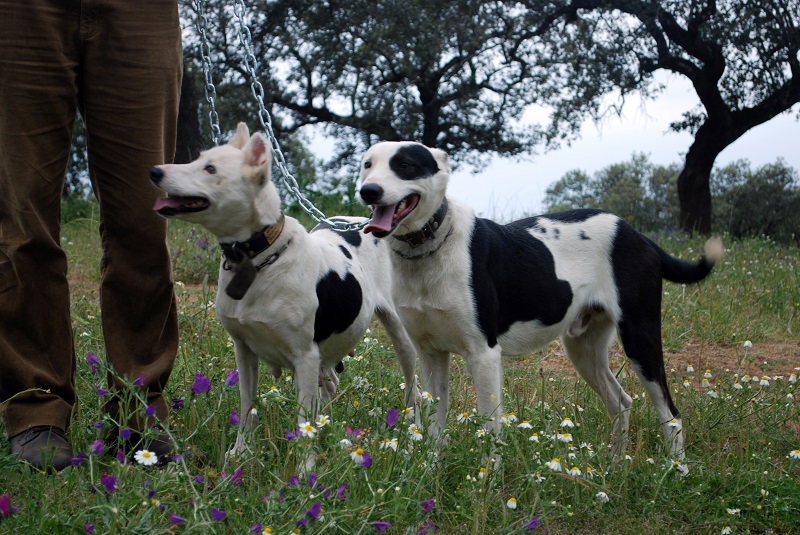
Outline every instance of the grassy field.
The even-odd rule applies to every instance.
[[[189,454],[163,468],[126,464],[90,451],[105,423],[95,386],[103,386],[103,373],[93,374],[84,357],[90,352],[104,358],[97,288],[99,253],[95,221],[81,219],[65,225],[62,242],[70,257],[80,405],[69,433],[75,450],[87,454],[80,464],[55,476],[35,472],[11,459],[5,439],[0,444],[0,533],[413,533],[634,533],[800,533],[800,406],[796,378],[800,364],[800,251],[759,239],[727,244],[727,258],[704,283],[695,286],[665,285],[663,313],[668,379],[684,418],[687,458],[681,467],[662,448],[657,418],[617,347],[612,348],[612,366],[633,398],[629,457],[614,465],[606,448],[611,426],[600,401],[573,372],[557,342],[537,354],[506,361],[504,405],[508,412],[497,447],[503,458],[500,470],[483,470],[480,456],[491,444],[474,412],[474,391],[462,359],[453,358],[452,413],[448,421],[449,446],[440,450],[429,436],[413,436],[403,415],[402,377],[392,348],[376,324],[346,362],[337,398],[321,412],[329,419],[312,438],[298,434],[291,376],[276,379],[263,371],[258,409],[262,424],[249,439],[253,453],[234,464],[224,458],[236,437],[237,388],[225,384],[234,365],[233,348],[213,311],[218,245],[203,232],[181,223],[171,224],[171,235],[180,312],[181,346],[168,394],[177,401],[168,425]],[[702,241],[667,233],[655,238],[673,254],[695,259]],[[298,465],[312,445],[319,454],[314,473],[301,475]],[[211,392],[193,394],[193,384],[199,373],[211,381]],[[396,424],[386,417],[396,410],[401,413]],[[551,469],[557,458],[563,470]],[[568,417],[576,427],[563,427]],[[425,411],[436,410],[435,400]]]

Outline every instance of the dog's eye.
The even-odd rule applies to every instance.
[[[214,165],[210,164],[207,164],[204,168],[205,171],[210,174],[214,174],[216,173],[216,169]]]
[[[370,169],[371,167],[371,163],[370,161],[366,161],[365,163],[364,161],[364,168],[366,169]]]

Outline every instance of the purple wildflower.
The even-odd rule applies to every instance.
[[[157,409],[155,405],[149,405],[145,410],[145,415],[149,418],[155,417]]]
[[[379,521],[377,522],[373,522],[372,525],[379,532],[383,532],[387,530],[387,529],[391,527],[391,522]]]
[[[104,422],[100,421],[93,423],[93,427],[96,429],[100,429],[104,427]]]
[[[102,455],[105,450],[105,446],[102,440],[95,440],[90,444],[89,449],[90,453],[94,454],[94,455],[98,456]]]
[[[432,523],[429,522],[421,531],[419,535],[427,535],[430,533],[434,533],[436,530],[436,526]]]
[[[96,392],[99,397],[103,397],[109,394],[109,392],[108,390],[98,386],[98,387],[95,388]]]
[[[131,430],[126,428],[120,429],[119,436],[120,439],[127,440],[131,438],[132,434]]]
[[[399,410],[392,408],[388,410],[386,418],[386,426],[390,428],[394,428],[398,422],[399,418]]]
[[[336,493],[336,497],[340,500],[345,502],[346,496],[347,484],[343,483],[337,488]]]
[[[10,499],[10,495],[2,495],[0,498],[0,518],[9,518],[11,514]]]
[[[233,409],[229,417],[229,422],[231,426],[237,426],[240,424],[240,420],[236,409]]]
[[[192,390],[193,394],[198,395],[207,393],[211,391],[212,387],[211,381],[202,373],[198,373],[195,375],[195,379],[192,386]]]
[[[263,529],[263,525],[260,523],[258,523],[254,525],[250,530],[251,533],[257,533],[255,534],[261,533]]]
[[[124,452],[122,448],[118,448],[116,455],[116,459],[120,464],[124,464],[126,461],[126,457]]]
[[[212,517],[215,522],[221,522],[225,520],[227,516],[227,513],[221,510],[215,509],[217,508],[212,508]]]
[[[185,523],[185,519],[179,516],[170,513],[168,516],[171,525],[179,525]]]
[[[96,527],[92,524],[88,522],[87,521],[84,525],[84,532],[88,534],[90,534],[94,532]]]
[[[86,356],[86,361],[90,366],[91,372],[93,375],[97,373],[98,370],[97,367],[99,364],[99,360],[97,356],[93,352],[89,351]]]
[[[370,454],[366,452],[364,452],[362,456],[362,460],[360,464],[363,468],[367,469],[371,467],[373,463],[373,460]]]
[[[531,522],[528,523],[523,526],[526,530],[531,531],[538,529],[540,526],[540,521],[538,517],[534,517]]]
[[[421,502],[421,505],[425,514],[427,514],[431,513],[435,504],[436,500],[435,498],[430,498],[432,499],[426,500]]]
[[[312,506],[310,510],[306,512],[306,515],[314,519],[317,519],[320,515],[322,510],[321,503],[319,502],[315,502]]]
[[[80,451],[76,457],[71,457],[70,460],[73,467],[75,467],[82,463],[88,457],[85,453],[81,452]]]
[[[145,377],[143,373],[133,382],[133,386],[139,387],[143,387],[145,382]]]
[[[301,519],[295,524],[300,528],[305,529],[308,525],[308,520],[306,519]]]
[[[350,426],[346,426],[346,434],[354,438],[355,438],[359,437],[362,433],[362,429],[357,429],[353,430]]]
[[[177,398],[172,398],[173,403],[171,407],[172,411],[177,411],[181,409],[184,403],[184,399],[183,398],[179,398],[175,397]]]
[[[232,370],[228,372],[227,378],[225,382],[225,387],[233,387],[239,383],[239,374],[238,370]]]
[[[285,435],[288,441],[289,440],[290,441],[296,438],[296,434],[291,430],[287,430]]]
[[[237,468],[234,473],[230,476],[230,481],[232,485],[237,486],[241,485],[244,472],[241,468]]]
[[[300,482],[299,481],[299,476],[295,475],[291,476],[288,484],[291,486],[295,487],[299,486]]]
[[[192,480],[196,483],[202,484],[204,481],[204,476],[200,475],[198,475]]]
[[[314,473],[312,473],[308,475],[308,483],[309,487],[313,488],[315,485],[317,481],[317,475]]]
[[[116,476],[105,473],[103,473],[100,479],[101,483],[105,488],[106,492],[110,494],[116,491],[117,480]]]

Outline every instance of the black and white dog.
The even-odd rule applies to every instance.
[[[415,385],[416,352],[393,306],[390,252],[385,241],[363,236],[356,230],[340,234],[321,224],[310,234],[296,219],[283,215],[280,198],[271,178],[271,150],[261,133],[250,136],[246,125],[242,123],[229,143],[203,152],[197,161],[182,165],[161,165],[151,169],[151,180],[169,196],[158,200],[153,208],[165,217],[176,217],[205,226],[220,241],[224,254],[220,268],[216,308],[220,320],[233,340],[240,383],[241,413],[245,419],[231,454],[240,454],[246,449],[244,433],[255,426],[257,415],[251,411],[257,389],[259,359],[265,361],[277,378],[284,368],[292,371],[300,405],[299,423],[312,419],[318,408],[320,386],[324,397],[331,399],[339,382],[333,367],[358,344],[375,314],[382,321],[393,343],[408,386],[407,402],[418,403],[420,396]]]
[[[502,355],[525,355],[559,337],[574,367],[603,400],[613,423],[611,447],[616,457],[625,451],[631,401],[608,366],[608,347],[616,330],[628,358],[656,409],[668,448],[679,457],[683,455],[682,419],[670,396],[665,373],[661,341],[661,312],[662,278],[683,284],[701,281],[724,254],[720,238],[707,241],[703,258],[694,264],[673,258],[618,217],[600,210],[578,210],[529,218],[502,225],[475,216],[471,209],[445,196],[450,169],[446,152],[410,142],[382,142],[371,147],[362,158],[360,198],[374,209],[373,220],[365,231],[388,239],[393,252],[395,305],[419,353],[422,385],[441,402],[429,429],[435,435],[443,429],[448,408],[449,354],[460,354],[470,368],[475,385],[479,413],[490,416],[489,429],[497,431],[501,412]]]

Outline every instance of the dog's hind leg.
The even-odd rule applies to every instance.
[[[383,308],[378,308],[375,312],[385,328],[393,344],[406,384],[405,407],[415,407],[415,414],[419,413],[421,396],[416,379],[416,350],[399,317],[394,311]]]
[[[656,310],[648,317],[640,312],[633,320],[620,322],[619,333],[626,354],[653,404],[661,425],[666,447],[678,459],[682,460],[684,456],[682,421],[680,413],[674,404],[669,391],[664,364],[660,327],[660,311]]]
[[[611,449],[614,458],[620,458],[624,453],[627,445],[630,411],[632,399],[624,390],[609,368],[608,349],[614,331],[613,324],[606,315],[602,314],[594,317],[583,333],[578,337],[562,336],[561,341],[571,362],[584,380],[602,398],[612,422]]]
[[[257,356],[241,341],[234,339],[234,345],[236,362],[239,373],[240,413],[241,423],[233,449],[229,451],[229,456],[237,456],[243,454],[246,450],[246,435],[258,426],[258,417],[255,408],[254,401],[257,391],[259,361]]]

